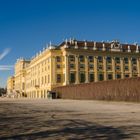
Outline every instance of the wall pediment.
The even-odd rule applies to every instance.
[[[121,45],[118,41],[115,41],[111,42],[111,51],[115,51],[120,52],[122,49]]]

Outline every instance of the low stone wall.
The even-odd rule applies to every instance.
[[[58,94],[59,99],[60,98],[65,99],[80,99],[97,100],[106,100],[123,101],[134,101],[139,102],[140,100],[140,77],[138,78],[133,78],[117,80],[108,81],[96,82],[84,84],[73,85],[58,87],[53,90]]]

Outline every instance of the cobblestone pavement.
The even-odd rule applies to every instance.
[[[119,140],[123,139],[136,140],[140,140],[140,104],[138,103],[111,102],[95,101],[89,101],[67,100],[45,100],[41,99],[36,100],[22,99],[0,99],[0,140],[77,140],[83,140],[81,139],[90,140]]]

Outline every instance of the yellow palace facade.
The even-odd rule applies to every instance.
[[[122,44],[116,40],[109,42],[82,41],[79,41],[70,39],[63,42],[60,45],[56,46],[50,44],[47,48],[45,48],[33,57],[31,60],[19,59],[18,60],[15,65],[15,93],[19,93],[20,97],[39,98],[48,98],[48,92],[53,90],[54,87],[62,86],[72,84],[86,83],[106,80],[110,80],[121,79],[140,76],[140,52],[138,44]]]

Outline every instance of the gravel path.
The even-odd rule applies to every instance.
[[[140,140],[140,104],[138,103],[111,102],[97,101],[90,101],[68,100],[45,100],[41,99],[36,100],[22,99],[0,99],[0,140],[61,140],[83,140],[81,139],[90,140],[119,140],[123,139],[136,140]]]

